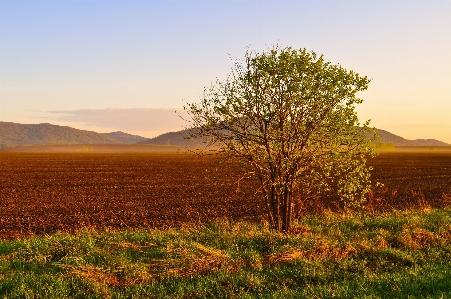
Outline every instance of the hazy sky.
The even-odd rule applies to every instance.
[[[261,51],[275,44],[303,48],[325,55],[326,60],[340,64],[372,79],[368,91],[358,94],[366,101],[357,108],[360,120],[371,119],[373,125],[409,139],[434,138],[451,144],[451,1],[364,0],[346,1],[243,1],[98,1],[94,0],[10,1],[0,0],[0,120],[22,123],[41,123],[45,122],[101,132],[120,131],[151,137],[163,132],[178,130],[183,124],[173,111],[187,102],[197,102],[204,87],[209,85],[217,78],[225,78],[232,65],[231,58],[243,58],[246,48]]]

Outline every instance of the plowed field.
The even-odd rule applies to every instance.
[[[213,158],[202,158],[182,153],[153,153],[0,153],[0,238],[14,238],[37,234],[48,234],[58,231],[74,231],[83,227],[106,228],[168,227],[190,222],[207,221],[218,218],[241,219],[257,219],[265,217],[263,206],[258,195],[254,196],[256,183],[251,180],[242,180],[238,188],[236,181],[241,176],[237,168],[220,164]],[[443,194],[451,194],[451,152],[429,153],[401,153],[394,152],[381,154],[369,163],[374,167],[373,179],[385,184],[386,188],[373,194],[373,205],[382,208],[379,198],[390,201],[389,207],[403,207],[414,199],[424,198],[432,205],[443,205]]]

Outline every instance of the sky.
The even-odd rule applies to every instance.
[[[168,131],[177,131],[187,124],[180,116],[184,117],[182,106],[199,101],[204,89],[216,81],[225,79],[233,66],[233,60],[243,58],[247,49],[261,52],[276,44],[306,49],[324,55],[324,59],[371,78],[368,90],[358,94],[365,102],[356,108],[360,121],[371,119],[371,125],[409,139],[429,138],[451,143],[451,1],[417,0],[367,0],[341,1],[301,0],[291,1],[235,0],[185,1],[51,0],[0,0],[0,121],[23,123],[49,123],[100,132],[122,131],[147,137],[153,137]]]

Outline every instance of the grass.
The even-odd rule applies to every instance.
[[[451,209],[430,209],[405,212],[393,212],[376,215],[362,214],[327,214],[322,217],[308,216],[297,222],[291,235],[276,234],[263,223],[219,221],[215,223],[164,230],[116,231],[101,231],[85,230],[75,234],[59,234],[0,242],[0,298],[7,298],[356,298],[451,298]]]

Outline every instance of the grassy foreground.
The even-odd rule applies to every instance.
[[[223,221],[212,224],[165,230],[118,231],[84,231],[77,234],[58,234],[22,240],[0,241],[0,298],[332,298],[451,298],[451,209],[435,209],[422,211],[395,212],[373,216],[367,214],[347,215],[327,214],[323,217],[309,216],[300,221],[291,235],[273,233],[263,224]]]

